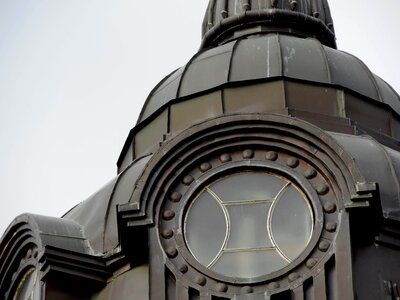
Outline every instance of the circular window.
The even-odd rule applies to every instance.
[[[230,277],[250,279],[275,272],[287,266],[305,250],[312,236],[314,224],[313,210],[305,194],[297,187],[295,183],[281,176],[267,172],[247,171],[232,174],[217,180],[202,189],[189,205],[184,217],[184,237],[188,250],[198,262],[210,270],[219,274]]]

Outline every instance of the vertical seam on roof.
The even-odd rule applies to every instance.
[[[186,65],[185,65],[179,80],[179,82],[177,90],[175,97],[175,99],[179,98],[181,94],[182,83],[188,69],[191,65],[194,60],[202,53],[205,51],[199,51],[191,57],[191,58]]]
[[[228,67],[227,82],[231,82],[231,75],[232,65],[235,53],[237,47],[241,41],[243,39],[239,39],[237,40],[236,40],[232,48],[231,55]]]
[[[353,55],[350,56],[353,56],[356,60],[362,67],[372,82],[375,88],[378,99],[380,102],[385,103],[382,96],[380,91],[379,86],[374,76],[374,75],[366,65],[357,57]]]
[[[330,66],[329,62],[328,57],[325,51],[325,47],[318,41],[319,44],[321,49],[325,64],[325,65],[327,69],[328,80],[330,84],[333,84],[332,79],[332,75]]]

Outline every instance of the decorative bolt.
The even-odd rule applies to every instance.
[[[207,27],[209,31],[213,26],[213,23],[209,22],[208,24],[207,22]]]
[[[289,281],[292,282],[298,279],[299,277],[300,279],[300,275],[297,273],[291,273],[288,277]]]
[[[328,222],[327,224],[326,222],[325,229],[329,232],[335,232],[337,228],[337,223],[333,222]]]
[[[272,8],[276,8],[278,4],[278,0],[271,0],[271,2]]]
[[[168,257],[171,258],[175,258],[178,254],[178,252],[176,248],[174,247],[168,247],[165,251]]]
[[[172,238],[174,234],[173,230],[169,229],[166,230],[165,229],[162,233],[162,237],[165,239],[169,239]]]
[[[188,272],[188,266],[184,264],[183,264],[179,266],[178,269],[182,274],[184,274]]]
[[[324,195],[328,193],[329,189],[328,185],[324,184],[322,184],[318,186],[316,190],[319,195]]]
[[[205,172],[211,169],[212,167],[210,163],[206,162],[204,163],[202,163],[199,168],[201,168],[199,169],[203,172]]]
[[[228,286],[226,284],[222,283],[218,283],[215,288],[216,291],[221,292],[226,292],[228,290]]]
[[[329,23],[328,25],[327,23],[327,27],[332,30],[333,28],[333,23]]]
[[[194,181],[194,178],[190,175],[188,175],[184,177],[182,182],[184,182],[182,183],[188,186]]]
[[[295,11],[293,10],[296,10],[297,6],[297,1],[295,0],[293,0],[290,2],[291,10]]]
[[[323,241],[319,243],[319,249],[320,251],[325,252],[329,249],[330,245],[331,244],[327,241]]]
[[[175,216],[175,212],[171,210],[165,210],[163,213],[163,219],[169,221],[167,220],[172,220]]]
[[[246,2],[247,3],[243,3],[243,10],[245,11],[250,10],[250,3]]]
[[[287,160],[287,165],[292,168],[296,168],[299,164],[299,160],[297,158],[291,157]]]
[[[319,18],[320,13],[316,11],[317,12],[313,12],[313,16],[316,18]]]
[[[304,176],[308,179],[311,179],[316,177],[317,175],[317,174],[316,170],[310,167],[311,168],[309,168],[304,172]]]
[[[324,209],[326,213],[332,213],[336,211],[336,204],[334,202],[330,201],[329,201],[324,204]]]
[[[308,260],[307,259],[306,266],[307,268],[311,269],[318,263],[317,259],[313,258],[312,258]]]
[[[223,164],[224,163],[228,162],[232,160],[232,158],[230,154],[223,154],[220,156],[220,160]]]
[[[275,290],[279,288],[280,288],[280,284],[276,282],[270,282],[272,283],[268,284],[267,289],[271,290]]]
[[[207,281],[205,277],[200,275],[195,277],[195,282],[200,285],[203,286],[205,285]]]
[[[33,250],[31,248],[29,249],[28,250],[25,257],[28,261],[31,257],[32,259],[33,254]]]
[[[221,13],[222,18],[224,18],[224,19],[228,17],[228,12],[226,10],[222,10]]]
[[[278,154],[274,151],[268,151],[266,154],[266,159],[272,161],[276,161],[278,157]]]
[[[179,192],[173,192],[170,197],[170,199],[172,202],[176,202],[175,203],[180,201],[182,197],[182,194]]]
[[[244,286],[243,288],[242,286],[241,292],[245,294],[248,294],[253,293],[253,288],[250,286]]]
[[[242,154],[243,158],[248,159],[253,158],[254,156],[254,151],[250,149],[245,149],[247,150],[244,150]]]

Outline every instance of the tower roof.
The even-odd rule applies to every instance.
[[[335,37],[332,18],[327,0],[247,0],[210,0],[205,16],[202,29],[203,39],[201,48],[223,44],[229,41],[248,35],[260,33],[275,32],[286,32],[303,37],[312,37],[317,38],[322,44],[336,49]]]

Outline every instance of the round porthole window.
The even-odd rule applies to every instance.
[[[314,227],[314,214],[308,198],[296,184],[290,180],[274,173],[257,171],[242,171],[217,179],[201,189],[188,205],[184,218],[183,234],[186,245],[193,257],[202,265],[216,273],[233,278],[249,279],[273,273],[284,268],[301,255],[310,242]],[[204,222],[204,216],[207,216],[207,222]]]

